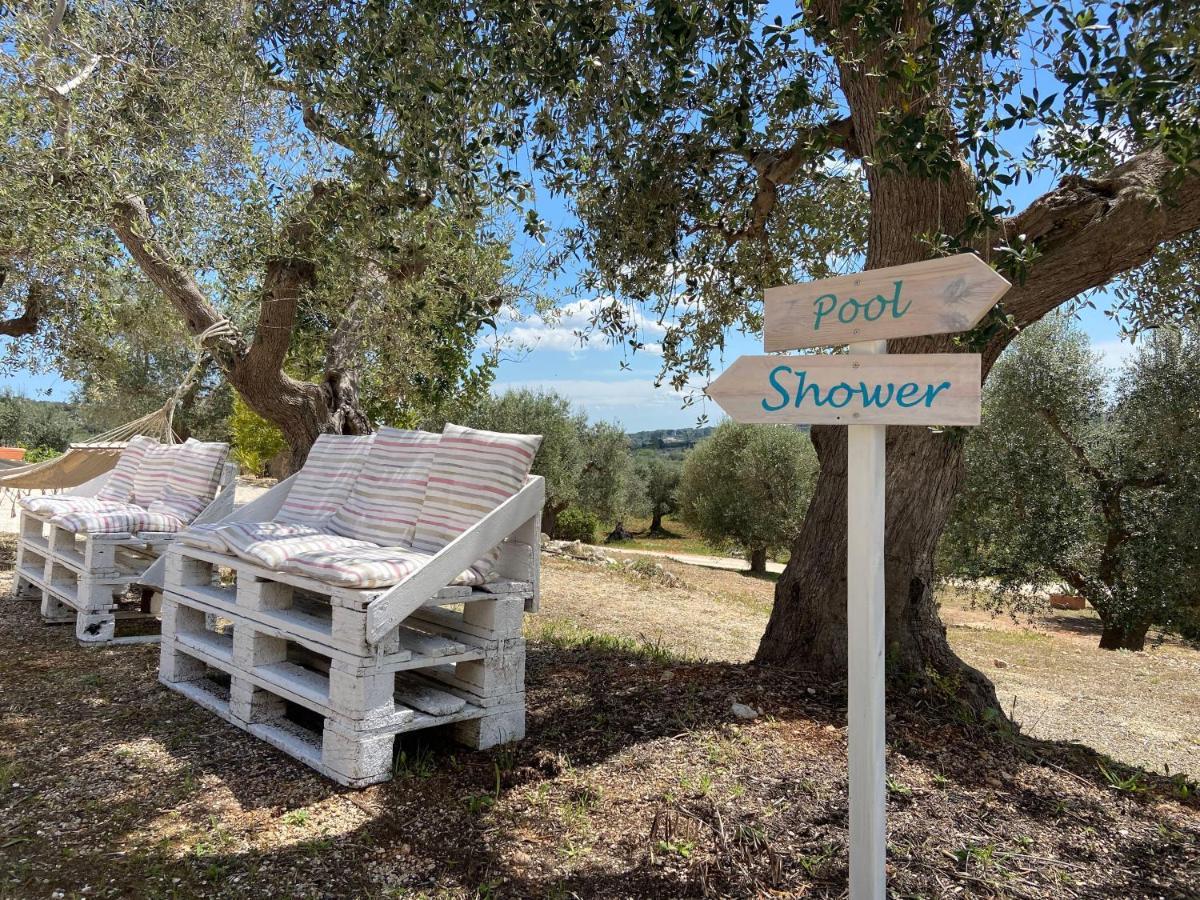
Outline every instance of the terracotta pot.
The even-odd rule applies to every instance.
[[[1050,594],[1049,601],[1052,608],[1068,610],[1083,610],[1086,606],[1086,600],[1081,596],[1066,594]]]
[[[0,447],[0,460],[17,461],[23,461],[25,457],[26,451],[24,448],[14,447]]]

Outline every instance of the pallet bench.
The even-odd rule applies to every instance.
[[[52,515],[20,510],[17,557],[14,575],[14,596],[40,601],[42,620],[48,624],[75,624],[76,638],[85,645],[155,641],[156,636],[116,636],[117,622],[155,618],[159,610],[120,603],[131,587],[146,583],[155,587],[161,556],[177,536],[173,533],[143,532],[136,534],[78,534],[52,524]],[[233,510],[237,468],[227,463],[217,495],[196,521],[221,519]],[[92,496],[101,488],[106,473],[63,496]]]
[[[358,787],[388,780],[392,775],[394,741],[399,733],[450,725],[457,740],[479,750],[522,738],[525,730],[525,643],[522,633],[523,614],[538,608],[540,513],[545,491],[542,478],[529,478],[525,487],[437,554],[423,568],[393,588],[356,589],[336,587],[306,577],[270,570],[236,556],[177,543],[166,552],[159,679],[164,685],[343,785]],[[481,586],[444,585],[493,546],[501,549],[494,579]],[[286,481],[224,521],[266,521],[277,510],[289,486]]]

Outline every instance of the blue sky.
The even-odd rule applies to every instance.
[[[502,336],[526,349],[505,352],[496,377],[495,390],[513,387],[553,390],[569,397],[594,420],[615,421],[630,431],[692,426],[702,414],[712,423],[721,419],[721,411],[701,396],[698,386],[690,392],[695,403],[687,407],[686,397],[666,386],[654,387],[662,359],[654,350],[664,330],[651,319],[642,319],[642,338],[648,349],[631,355],[624,347],[612,348],[597,336],[582,345],[574,332],[586,330],[591,306],[604,300],[574,300],[570,290],[564,290],[565,312],[552,322],[538,316],[502,317]],[[1080,322],[1110,366],[1116,367],[1132,348],[1120,340],[1115,323],[1103,314],[1104,297],[1096,297],[1097,309],[1085,309],[1079,314]],[[31,398],[68,400],[74,386],[54,374],[12,371],[0,374],[0,387]],[[761,337],[733,334],[728,337],[723,359],[713,361],[717,373],[739,355],[762,353]],[[1031,184],[1021,184],[1006,197],[1018,210],[1052,186],[1052,179],[1045,173]],[[569,224],[569,214],[560,200],[540,191],[539,213],[552,227]],[[790,15],[792,5],[782,0],[769,4],[770,11]],[[1030,138],[1030,133],[1012,133],[1003,142],[1011,146]],[[528,249],[523,238],[513,243],[515,256]],[[5,345],[0,337],[0,358]]]

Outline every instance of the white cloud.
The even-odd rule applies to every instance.
[[[701,387],[697,386],[678,391],[668,385],[655,387],[653,380],[640,378],[570,379],[547,377],[548,378],[500,382],[493,385],[493,392],[501,393],[509,389],[526,389],[534,391],[553,391],[568,398],[587,412],[592,420],[618,419],[628,426],[634,421],[643,421],[646,416],[669,416],[674,422],[681,413],[693,420],[705,411],[720,413],[710,404],[705,405]],[[683,401],[690,396],[698,401],[685,410]],[[662,425],[661,427],[679,427],[676,425]]]
[[[1099,354],[1102,364],[1111,370],[1119,370],[1127,360],[1131,358],[1137,348],[1135,344],[1124,340],[1108,340],[1094,343],[1092,348],[1095,353]]]
[[[598,333],[593,321],[601,320],[617,302],[610,296],[571,302],[546,315],[533,314],[523,318],[510,311],[500,316],[498,342],[501,346],[575,353],[590,349],[608,350],[613,346],[604,335]],[[636,306],[624,305],[620,309],[626,321],[632,324],[637,338],[660,337],[666,333],[666,326],[647,316]],[[661,355],[661,344],[649,343],[645,348],[648,352]]]

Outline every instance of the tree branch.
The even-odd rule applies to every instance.
[[[23,311],[17,316],[4,320],[0,320],[0,335],[8,337],[18,337],[27,336],[35,333],[40,322],[40,317],[45,307],[45,295],[47,291],[45,285],[37,281],[30,283],[27,292]]]
[[[172,259],[169,253],[154,237],[154,228],[146,206],[141,197],[130,195],[115,206],[112,226],[119,239],[146,276],[160,289],[185,320],[191,334],[199,336],[220,323],[224,319],[210,302],[191,275]],[[237,356],[244,352],[244,340],[239,333],[229,340]]]
[[[1024,284],[1016,287],[1005,297],[1005,308],[1023,326],[1032,323],[1066,301],[1148,261],[1161,243],[1200,228],[1200,170],[1193,166],[1177,184],[1170,183],[1177,167],[1157,149],[1141,153],[1099,179],[1069,176],[1058,187],[1032,202],[1026,210],[1004,223],[1004,235],[1010,240],[1024,234],[1024,242],[1034,244],[1040,253]]]
[[[851,118],[844,118],[806,129],[787,150],[753,150],[744,155],[757,172],[757,189],[750,205],[750,222],[741,229],[726,234],[731,244],[742,238],[755,238],[765,236],[767,221],[777,202],[777,188],[791,182],[803,167],[821,158],[831,149],[839,149],[853,157],[861,157],[861,151],[855,138]]]
[[[1071,451],[1084,471],[1102,484],[1107,483],[1108,479],[1106,475],[1090,461],[1084,449],[1066,430],[1056,412],[1051,407],[1040,407],[1039,412],[1055,432]]]

